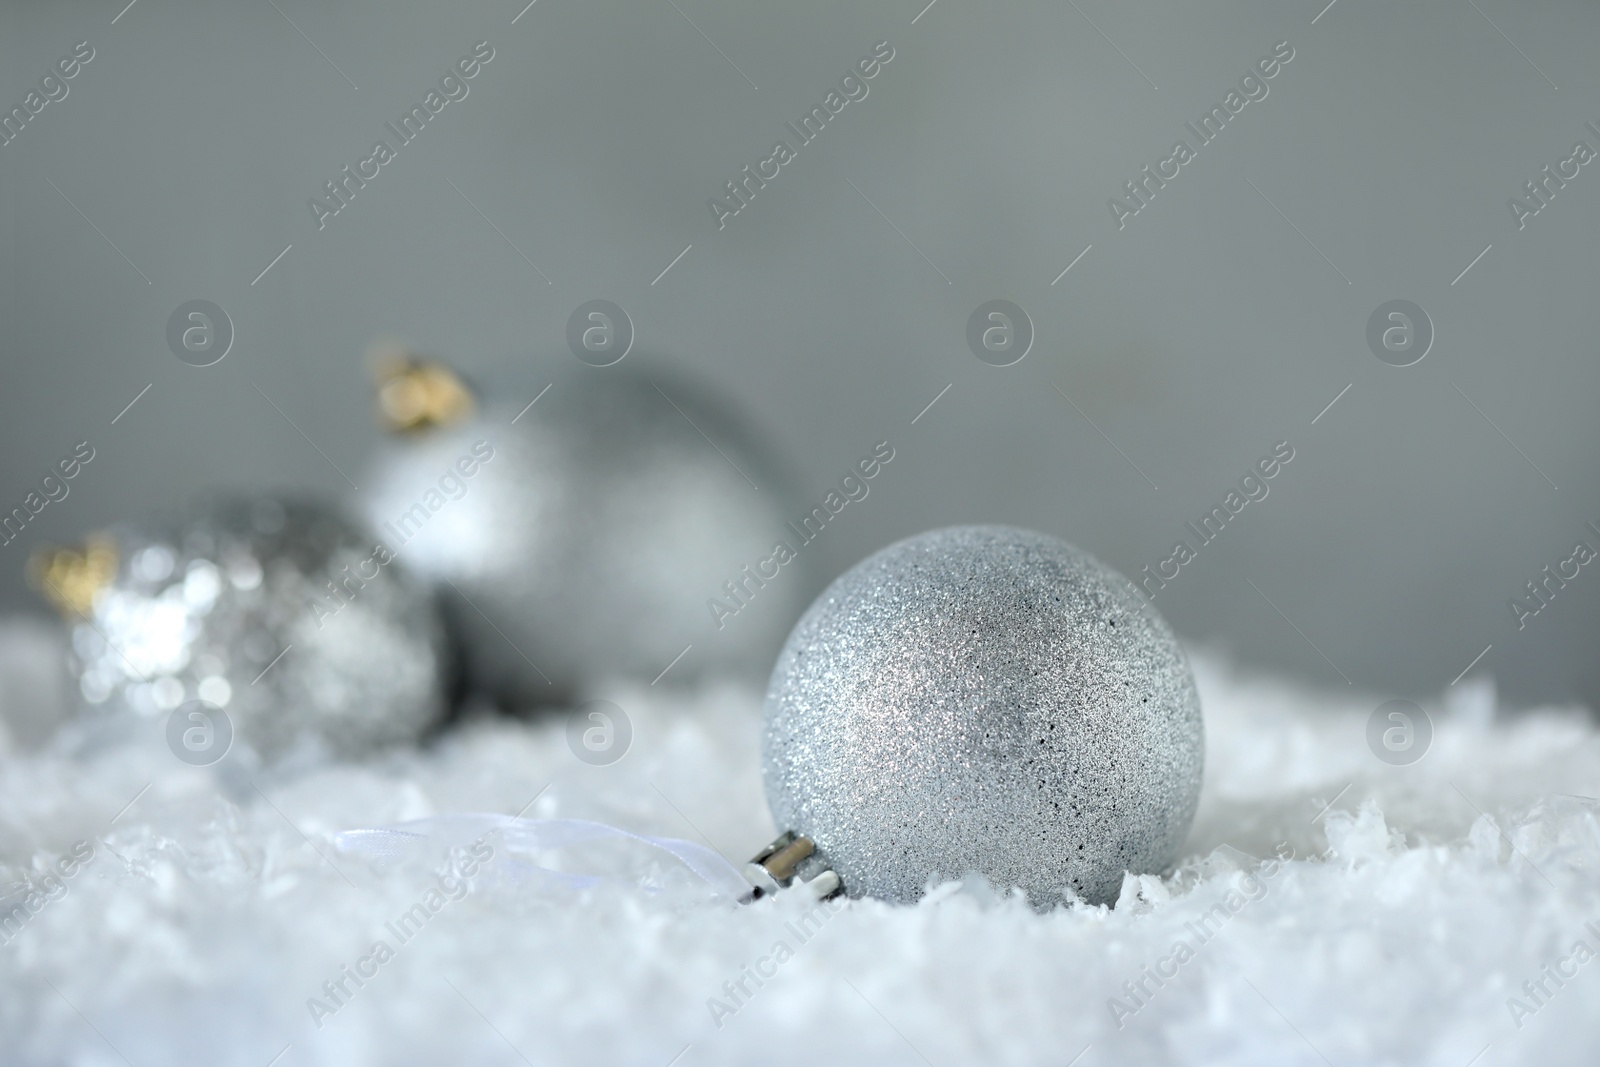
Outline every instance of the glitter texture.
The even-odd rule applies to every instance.
[[[766,695],[762,766],[766,793],[777,827],[809,835],[850,894],[913,903],[933,879],[980,873],[998,886],[1020,886],[1039,907],[1060,901],[1067,890],[1092,903],[1114,900],[1125,872],[1158,872],[1173,862],[1198,802],[1203,759],[1203,720],[1191,671],[1171,631],[1121,576],[1064,541],[1014,528],[983,526],[936,530],[886,547],[837,579],[801,618],[777,660]]]
[[[660,684],[682,684],[707,673],[761,670],[815,589],[805,573],[785,573],[758,591],[749,609],[717,630],[707,603],[742,566],[771,552],[788,516],[799,511],[795,495],[760,445],[701,390],[681,381],[587,370],[559,376],[531,408],[527,397],[480,396],[479,414],[463,423],[391,440],[369,478],[368,513],[375,530],[409,563],[439,584],[473,678],[482,687],[515,704],[546,703],[619,677],[652,681],[692,644]],[[400,519],[480,440],[494,449],[457,499],[449,499],[416,531]]]
[[[312,502],[263,500],[222,502],[168,528],[124,528],[112,531],[118,561],[114,578],[95,594],[89,614],[72,627],[73,668],[82,698],[110,732],[159,731],[169,711],[198,698],[224,709],[242,743],[268,758],[309,747],[357,757],[378,746],[414,740],[442,714],[443,632],[430,591],[394,563],[379,565],[372,542],[334,512]]]

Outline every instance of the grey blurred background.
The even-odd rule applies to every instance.
[[[816,543],[829,574],[896,538],[948,523],[1013,522],[1069,538],[1131,576],[1157,563],[1258,459],[1288,440],[1296,456],[1155,601],[1180,633],[1320,683],[1419,696],[1445,687],[1474,660],[1515,701],[1600,697],[1600,569],[1585,567],[1521,631],[1508,602],[1599,524],[1594,285],[1600,166],[1586,165],[1520,231],[1506,201],[1600,126],[1600,7],[1581,3],[1253,3],[938,1],[756,5],[697,0],[314,4],[305,0],[10,2],[0,8],[0,105],[10,110],[81,40],[95,56],[0,152],[0,510],[10,510],[81,440],[96,457],[0,556],[0,610],[45,611],[22,579],[27,552],[122,517],[170,510],[203,490],[300,487],[347,500],[379,437],[363,353],[380,336],[447,358],[494,389],[530,399],[575,359],[564,343],[568,315],[597,296],[626,308],[638,341],[615,375],[663,365],[700,377],[770,435],[815,497],[884,438],[898,458]],[[470,86],[320,231],[307,204],[481,40],[495,53]],[[1119,231],[1106,202],[1159,158],[1281,40],[1295,55],[1229,126]],[[760,159],[880,40],[895,58],[720,232],[706,200]],[[193,298],[220,303],[237,331],[227,358],[202,369],[174,358],[164,335],[173,308]],[[1003,369],[978,361],[964,339],[968,315],[993,297],[1017,302],[1037,331],[1027,358]],[[1378,361],[1365,340],[1368,316],[1392,298],[1418,303],[1437,333],[1426,359],[1403,369]]]

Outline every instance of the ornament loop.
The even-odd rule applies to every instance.
[[[335,845],[341,852],[363,854],[385,866],[407,858],[431,859],[439,846],[463,843],[497,834],[509,853],[526,857],[563,849],[579,850],[593,842],[624,841],[638,842],[671,856],[720,896],[738,896],[742,882],[737,871],[718,853],[695,842],[642,834],[591,820],[522,818],[495,813],[459,813],[431,816],[397,825],[346,830],[334,835]],[[621,884],[640,884],[596,875],[570,873],[537,863],[519,861],[509,867],[514,881],[531,874],[539,876],[546,887],[579,890],[609,881]]]

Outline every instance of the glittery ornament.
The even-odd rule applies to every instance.
[[[1021,886],[1042,907],[1070,892],[1093,903],[1115,899],[1124,871],[1159,872],[1173,861],[1193,818],[1201,781],[1204,727],[1190,667],[1170,631],[1123,577],[1061,540],[1014,528],[982,526],[937,530],[888,546],[838,578],[801,618],[776,662],[766,698],[762,761],[767,798],[777,825],[816,844],[799,871],[832,868],[849,894],[913,903],[933,878],[958,878],[975,871],[999,886]]]
[[[380,361],[380,411],[394,434],[364,482],[372,529],[406,562],[439,584],[471,679],[512,704],[556,701],[587,685],[613,678],[654,680],[671,666],[662,684],[682,683],[711,672],[749,671],[768,661],[812,591],[807,559],[785,569],[779,578],[745,583],[746,606],[735,619],[717,618],[708,605],[750,562],[770,556],[788,517],[802,510],[763,448],[715,402],[681,380],[585,368],[558,375],[550,385],[514,395],[478,393],[475,404],[440,364],[387,357]]]
[[[406,574],[385,550],[329,509],[309,502],[269,499],[228,501],[198,510],[187,520],[164,527],[125,527],[91,539],[84,551],[48,550],[34,559],[34,581],[72,624],[73,670],[83,702],[114,728],[134,729],[196,699],[223,709],[237,737],[268,759],[300,747],[317,747],[346,757],[417,737],[443,713],[444,643],[436,606],[427,585]]]

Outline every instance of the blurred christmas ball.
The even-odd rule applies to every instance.
[[[471,680],[512,704],[556,701],[589,684],[619,678],[654,680],[671,665],[670,684],[715,672],[760,673],[812,591],[808,558],[786,567],[776,580],[745,580],[740,569],[771,555],[788,519],[802,510],[764,447],[714,400],[682,381],[586,368],[560,375],[540,392],[475,397],[448,368],[390,350],[378,359],[380,413],[393,434],[365,481],[371,526],[408,564],[439,583]],[[718,617],[708,601],[728,597],[727,583],[739,580],[750,608],[734,618]]]
[[[305,748],[354,757],[386,744],[413,741],[443,714],[447,663],[443,632],[431,589],[399,568],[386,550],[327,507],[301,500],[224,500],[165,527],[125,527],[91,539],[84,550],[46,550],[35,557],[32,577],[72,625],[72,664],[81,699],[124,727],[140,720],[166,718],[174,710],[196,699],[222,709],[239,739],[267,759]]]
[[[933,877],[958,878],[975,871],[998,886],[1021,886],[1037,906],[1059,901],[1067,890],[1092,903],[1115,899],[1124,873],[1160,871],[1172,863],[1192,821],[1201,782],[1204,725],[1190,668],[1171,632],[1124,578],[1064,541],[1015,528],[975,525],[934,531],[888,546],[839,577],[802,616],[777,660],[766,695],[762,775],[776,825],[809,838],[850,894],[913,903]]]

